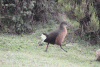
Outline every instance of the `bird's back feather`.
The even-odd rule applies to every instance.
[[[62,30],[58,30],[54,31],[47,35],[49,36],[43,41],[45,42],[53,44],[55,44],[56,37],[57,37],[60,32],[62,32]]]

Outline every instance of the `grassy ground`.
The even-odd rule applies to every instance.
[[[48,29],[40,29],[42,30],[38,30],[34,33],[30,35],[23,35],[23,37],[22,37],[15,35],[9,35],[1,34],[0,37],[0,67],[100,67],[100,62],[95,61],[95,51],[100,48],[98,47],[85,45],[87,44],[85,42],[81,42],[73,43],[73,46],[69,47],[64,46],[62,47],[68,51],[68,53],[67,53],[60,49],[60,47],[56,45],[50,45],[48,49],[48,53],[44,52],[46,48],[46,45],[41,46],[40,47],[38,43],[41,43],[42,40],[40,38],[41,33],[46,31]]]

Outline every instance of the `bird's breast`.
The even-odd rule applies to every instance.
[[[67,30],[65,26],[63,26],[63,32],[60,32],[57,37],[55,41],[55,44],[60,45],[61,45],[63,41],[67,34]]]

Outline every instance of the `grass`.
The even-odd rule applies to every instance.
[[[81,42],[73,43],[73,45],[74,46],[70,47],[63,46],[63,48],[67,50],[69,52],[67,53],[60,49],[60,47],[56,45],[50,45],[48,49],[48,52],[44,52],[46,48],[46,45],[40,46],[39,47],[39,43],[42,43],[42,41],[40,37],[40,36],[42,33],[43,32],[47,32],[45,31],[49,29],[39,29],[41,30],[37,30],[35,33],[28,35],[23,35],[23,37],[15,35],[11,35],[1,34],[0,37],[0,67],[98,67],[100,66],[100,62],[96,61],[95,60],[95,51],[100,48],[96,46],[88,46],[85,42]],[[45,43],[44,43],[42,44],[47,44]]]

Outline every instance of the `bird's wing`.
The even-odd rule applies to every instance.
[[[47,39],[43,42],[47,42],[53,44],[55,43],[56,38],[61,31],[59,30],[55,30],[57,31],[54,31],[49,34],[48,35]]]

